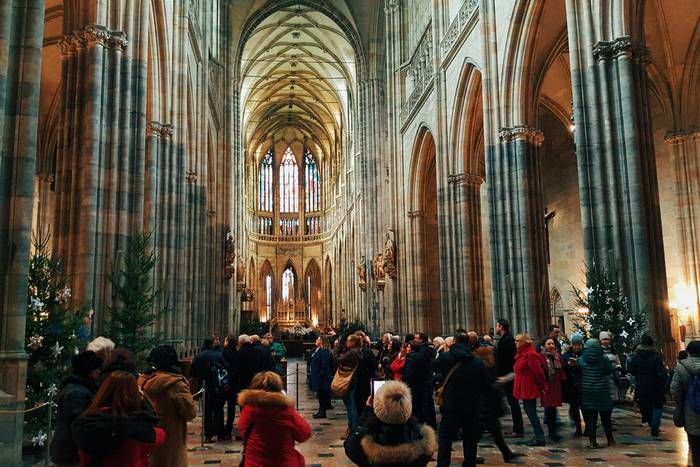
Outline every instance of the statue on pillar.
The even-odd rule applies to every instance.
[[[243,258],[239,254],[237,262],[236,274],[237,286],[240,291],[242,291],[245,289],[245,285],[246,267]]]
[[[364,290],[366,287],[367,274],[366,261],[366,256],[362,255],[357,269],[359,282],[358,283],[360,288]]]
[[[226,236],[225,247],[225,255],[224,278],[227,280],[233,278],[235,271],[236,265],[235,243],[232,232],[227,232]]]
[[[382,290],[386,283],[386,262],[384,258],[384,255],[380,253],[374,256],[372,261],[373,267],[373,275],[377,283],[377,289]]]
[[[397,277],[396,264],[396,246],[395,242],[393,238],[393,231],[390,231],[385,234],[384,251],[385,270],[387,275],[392,279],[394,279]]]

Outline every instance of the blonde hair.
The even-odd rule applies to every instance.
[[[531,344],[533,342],[530,336],[526,333],[520,333],[515,336],[515,337],[516,342],[519,338],[523,343],[529,343]]]
[[[109,355],[115,348],[115,343],[110,339],[100,336],[90,342],[87,346],[86,350],[95,352],[97,354],[105,361]]]
[[[277,373],[270,371],[266,371],[264,372],[259,372],[254,376],[248,389],[261,390],[272,392],[282,392],[283,384],[281,377]]]

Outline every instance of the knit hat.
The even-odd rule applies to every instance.
[[[103,361],[94,351],[84,351],[71,357],[71,363],[74,373],[79,376],[87,377],[89,373],[95,369],[101,369],[103,365]]]
[[[654,341],[652,337],[653,336],[646,335],[646,334],[642,336],[641,340],[641,344],[647,346],[652,346],[654,345]]]
[[[397,425],[406,423],[410,417],[412,412],[412,402],[410,390],[407,385],[399,381],[388,381],[381,386],[374,395],[373,404],[374,412],[378,419],[385,423]]]
[[[582,344],[584,343],[584,339],[582,334],[578,333],[573,333],[575,334],[571,335],[571,344]]]
[[[599,335],[599,340],[605,339],[609,339],[612,340],[612,336],[610,332],[608,331],[601,331]]]
[[[700,341],[696,340],[692,341],[687,345],[686,350],[691,356],[700,356]]]

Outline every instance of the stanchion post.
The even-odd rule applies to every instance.
[[[296,399],[296,410],[299,410],[299,363],[296,363],[296,368],[295,375],[296,381],[295,385]]]
[[[201,427],[200,446],[203,450],[204,448],[205,429],[204,425],[206,410],[206,381],[202,381],[202,388],[204,391],[201,397]]]
[[[45,455],[45,467],[48,467],[49,463],[50,451],[49,452],[52,435],[52,423],[53,401],[53,396],[52,393],[49,397],[48,406],[48,420],[47,437]]]

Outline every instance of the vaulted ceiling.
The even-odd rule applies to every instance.
[[[260,148],[273,140],[280,141],[306,140],[309,145],[314,144],[322,154],[317,154],[324,158],[335,153],[342,144],[343,133],[347,131],[349,110],[357,79],[354,49],[338,25],[322,13],[300,4],[275,11],[258,25],[244,46],[241,64],[241,115],[244,140],[250,154],[256,154]]]

